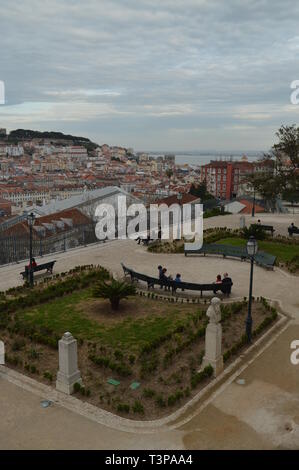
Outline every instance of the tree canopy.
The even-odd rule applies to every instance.
[[[291,202],[295,202],[299,200],[299,128],[295,124],[290,126],[282,126],[276,133],[279,142],[273,145],[270,153],[264,155],[264,158],[270,159],[274,161],[274,173],[255,172],[248,176],[248,183],[274,208],[277,197],[281,197],[286,200]]]

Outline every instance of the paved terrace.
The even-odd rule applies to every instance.
[[[24,389],[22,383],[11,378],[7,380],[6,373],[0,370],[0,449],[143,449],[213,449],[217,448],[256,449],[299,448],[299,365],[295,366],[290,363],[290,341],[299,338],[299,278],[275,268],[274,273],[255,266],[254,283],[254,295],[267,297],[279,300],[283,309],[291,315],[292,319],[280,334],[274,337],[255,359],[224,384],[206,403],[194,406],[184,417],[184,421],[179,420],[172,426],[157,427],[156,432],[146,433],[133,428],[127,431],[118,431],[112,419],[111,426],[91,420],[58,403],[47,409],[40,408],[40,398],[47,398],[47,390],[33,387]],[[218,273],[228,271],[234,280],[233,297],[242,297],[248,294],[249,264],[235,260],[210,257],[185,257],[181,255],[157,255],[148,253],[144,248],[131,241],[116,241],[102,245],[96,245],[47,257],[47,259],[56,259],[56,272],[65,271],[79,264],[100,264],[121,275],[120,262],[148,274],[156,274],[158,264],[166,265],[170,274],[180,271],[184,280],[199,282],[213,281]],[[21,283],[19,274],[24,264],[0,267],[0,291]],[[298,217],[268,215],[260,216],[262,223],[273,224],[276,229],[284,233],[290,222],[299,223]],[[205,220],[205,226],[219,226],[238,227],[239,216],[226,216]],[[245,380],[245,385],[237,385],[236,380],[240,377]]]
[[[233,279],[234,284],[232,298],[248,296],[249,270],[249,263],[234,259],[224,259],[218,256],[209,256],[205,257],[193,255],[186,258],[183,254],[154,254],[147,252],[146,248],[130,240],[117,240],[111,242],[96,244],[61,253],[55,253],[37,259],[37,264],[56,259],[54,273],[64,272],[80,264],[100,264],[119,276],[123,276],[121,262],[134,269],[145,274],[158,276],[157,267],[160,264],[168,268],[168,273],[174,275],[179,271],[182,276],[182,280],[200,283],[215,281],[217,273],[222,274],[227,271]],[[273,271],[267,271],[261,267],[256,266],[254,276],[254,295],[267,297],[280,300],[283,307],[290,313],[296,316],[299,305],[298,291],[299,278],[277,268]],[[18,263],[0,267],[0,291],[16,285],[21,285],[23,281],[20,272],[24,270],[25,263]],[[288,226],[292,220],[299,225],[299,215],[295,219],[288,216],[274,216],[266,214],[261,222],[271,224],[280,232],[285,233]],[[211,226],[225,226],[235,228],[239,225],[239,216],[230,215],[210,218],[204,220],[204,228]],[[252,219],[248,218],[248,223]]]

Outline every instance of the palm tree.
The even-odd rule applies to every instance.
[[[118,310],[121,299],[125,299],[129,296],[136,294],[136,288],[132,285],[125,282],[120,281],[113,279],[110,281],[106,282],[103,280],[98,282],[95,287],[93,291],[93,296],[110,300],[112,310]]]

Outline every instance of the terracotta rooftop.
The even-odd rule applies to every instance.
[[[199,200],[199,198],[188,193],[183,193],[185,194],[181,194],[181,199],[178,199],[177,195],[173,195],[165,198],[164,199],[160,199],[155,202],[158,204],[165,204],[168,206],[169,206],[173,204],[179,204],[181,205],[191,203],[197,201],[195,200]]]

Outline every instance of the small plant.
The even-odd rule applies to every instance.
[[[40,352],[33,348],[31,348],[28,354],[28,358],[33,359],[39,359],[39,358],[41,354]]]
[[[53,376],[51,372],[47,371],[45,371],[43,375],[43,377],[51,382],[53,381]]]
[[[207,378],[211,377],[213,373],[213,367],[210,365],[208,365],[200,372],[193,374],[191,378],[191,387],[194,388],[200,383]]]
[[[77,382],[74,384],[74,389],[73,387],[74,393],[76,393],[80,392],[81,388],[81,384]]]
[[[136,359],[134,355],[131,354],[129,357],[129,362],[132,366],[134,364]]]
[[[143,391],[143,396],[146,398],[153,398],[156,394],[156,393],[153,389],[147,388],[146,387]]]
[[[156,399],[156,402],[157,406],[161,408],[165,408],[166,406],[166,402],[162,395],[158,395]]]
[[[125,404],[119,403],[117,407],[117,411],[121,413],[129,413],[130,411],[130,406],[127,404]]]
[[[267,236],[263,228],[263,227],[258,224],[253,224],[248,228],[249,227],[244,227],[241,231],[241,236],[249,240],[250,236],[254,236],[255,239],[260,240],[265,240],[265,239]]]
[[[35,365],[31,365],[30,368],[30,372],[33,374],[39,374],[39,372]]]
[[[116,279],[112,279],[107,282],[102,280],[97,284],[93,291],[93,296],[110,300],[112,310],[119,310],[119,305],[121,300],[129,297],[136,294],[136,288],[132,285],[125,282],[114,280]]]
[[[133,408],[132,408],[134,413],[144,414],[144,408],[142,404],[139,400],[136,400],[134,403]]]
[[[12,344],[12,348],[11,346],[12,351],[18,351],[22,350],[25,347],[26,343],[24,339],[19,339],[15,340]]]
[[[115,350],[114,353],[115,358],[118,360],[122,360],[123,358],[123,353],[119,350]]]

